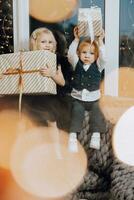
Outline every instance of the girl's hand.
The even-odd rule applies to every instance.
[[[53,77],[55,74],[50,66],[50,65],[47,64],[45,67],[40,68],[40,72],[42,76],[46,76],[47,77],[53,78]]]
[[[61,73],[61,66],[62,65],[58,64],[57,69],[57,73]]]

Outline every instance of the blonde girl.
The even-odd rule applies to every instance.
[[[54,53],[56,52],[56,49],[57,43],[53,34],[49,29],[42,27],[43,28],[38,28],[33,31],[30,38],[30,50],[47,50]],[[65,85],[65,81],[61,70],[61,66],[59,66],[58,64],[56,73],[54,73],[49,65],[40,68],[40,73],[44,76],[46,76],[52,78],[55,82],[57,84],[61,86],[63,86]]]

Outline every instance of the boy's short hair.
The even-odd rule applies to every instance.
[[[52,32],[52,31],[47,28],[43,27],[39,28],[38,28],[33,31],[30,37],[30,50],[40,50],[38,49],[37,38],[43,33],[50,34],[52,38],[54,45],[54,52],[55,54],[56,48],[57,43],[53,33]]]
[[[82,38],[79,42],[77,49],[78,56],[80,52],[83,47],[89,45],[94,46],[95,50],[95,60],[97,60],[99,56],[99,47],[96,41],[94,40],[95,41],[90,41],[92,40],[88,37],[84,38]]]

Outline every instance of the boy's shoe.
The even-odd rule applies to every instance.
[[[91,148],[99,150],[100,148],[100,133],[98,132],[94,132],[91,137],[90,145],[90,149]]]
[[[77,153],[78,152],[78,148],[77,137],[77,133],[72,132],[72,133],[69,134],[68,148],[70,152]]]

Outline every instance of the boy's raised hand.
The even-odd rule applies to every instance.
[[[78,27],[79,26],[75,26],[73,31],[74,33],[74,35],[75,39],[79,40]]]
[[[105,33],[103,28],[99,37],[102,41],[103,40],[105,36]]]
[[[100,35],[97,39],[98,43],[99,46],[103,45],[103,40],[105,37],[105,33],[103,28]]]

